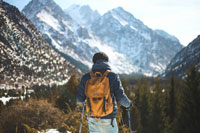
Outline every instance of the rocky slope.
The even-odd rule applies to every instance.
[[[179,77],[184,77],[184,75],[187,69],[191,67],[192,65],[196,67],[200,70],[200,35],[190,43],[189,44],[188,46],[184,48],[179,52],[175,56],[167,67],[165,74],[167,77],[173,75]]]
[[[41,34],[34,26],[24,15],[19,12],[17,8],[6,3],[1,1],[0,4],[0,88],[6,89],[10,89],[16,86],[20,87],[24,86],[25,87],[29,87],[35,84],[45,84],[43,85],[62,84],[67,82],[67,81],[73,73],[75,73],[80,76],[82,72],[78,69],[72,64],[60,55],[52,48],[49,45],[44,39]]]

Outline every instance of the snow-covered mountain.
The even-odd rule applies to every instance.
[[[0,62],[0,88],[7,89],[11,89],[17,86],[20,88],[23,86],[25,87],[29,87],[35,84],[51,85],[54,84],[62,84],[66,83],[73,73],[76,73],[79,77],[83,73],[77,67],[61,56],[52,48],[49,45],[44,39],[42,35],[26,17],[22,14],[19,11],[16,7],[10,5],[5,2],[0,1]]]
[[[91,31],[100,38],[104,42],[115,48],[119,52],[125,55],[131,62],[133,64],[140,68],[141,72],[147,75],[155,75],[160,73],[165,70],[166,66],[169,62],[174,56],[183,46],[179,42],[177,38],[175,41],[174,37],[164,36],[158,32],[156,32],[143,24],[143,22],[137,19],[131,14],[123,9],[124,8],[119,7],[112,10],[106,13],[97,21],[93,23],[91,27]]]
[[[130,64],[128,60],[124,56],[124,55],[117,52],[110,46],[100,40],[94,35],[88,31],[85,27],[80,25],[76,22],[68,15],[52,0],[33,0],[27,5],[26,5],[22,12],[29,18],[38,29],[42,32],[44,37],[48,40],[49,43],[59,51],[68,55],[72,57],[76,60],[81,62],[91,67],[92,63],[92,57],[96,52],[101,51],[105,52],[110,58],[110,64],[113,70],[114,71],[120,73],[130,73],[139,69]],[[87,10],[87,7],[83,8]],[[87,22],[90,23],[89,19]],[[84,15],[86,14],[81,14]]]
[[[153,30],[143,24],[143,22],[137,19],[130,13],[124,10],[123,8],[119,7],[109,11],[102,16],[97,15],[96,19],[92,22],[88,20],[91,23],[86,23],[88,17],[80,16],[83,14],[94,14],[95,11],[89,10],[90,8],[87,6],[83,6],[88,8],[84,11],[80,6],[71,6],[74,8],[69,8],[65,11],[72,16],[71,17],[78,21],[79,23],[88,27],[91,32],[100,38],[104,43],[108,44],[118,52],[123,54],[130,61],[132,65],[136,66],[138,68],[138,72],[147,75],[156,75],[164,71],[167,65],[174,56],[183,46],[179,42],[177,38],[161,30]]]
[[[179,77],[183,77],[187,69],[192,66],[192,65],[196,67],[200,70],[200,35],[190,43],[189,44],[188,46],[184,48],[179,52],[176,55],[171,61],[167,68],[165,72],[165,74],[167,77],[173,75]]]
[[[74,5],[72,5],[64,11],[71,16],[73,20],[74,20],[80,25],[87,27],[89,29],[92,23],[101,17],[97,10],[93,11],[90,7],[89,5],[79,6],[81,5],[72,4]]]

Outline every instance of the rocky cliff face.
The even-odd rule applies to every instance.
[[[168,65],[166,70],[165,73],[166,76],[170,76],[173,75],[179,77],[184,77],[186,70],[192,66],[194,66],[198,68],[200,71],[200,35],[190,43],[189,44],[188,46],[184,48],[179,52],[176,55],[171,61],[169,65]]]
[[[4,89],[5,88],[9,89],[16,85],[20,87],[21,86],[31,86],[35,84],[45,84],[43,85],[62,84],[67,82],[67,81],[74,72],[78,75],[81,75],[81,71],[68,61],[57,53],[44,39],[42,35],[28,19],[24,15],[19,12],[17,8],[8,4],[2,1],[0,4],[0,87]]]

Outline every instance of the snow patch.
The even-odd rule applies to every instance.
[[[2,97],[1,96],[0,101],[2,101],[5,106],[6,104],[6,103],[10,101],[12,99],[24,99],[25,97],[26,96],[14,97],[4,97],[6,96]]]
[[[93,37],[94,39],[81,40],[84,41],[86,44],[87,42],[90,46],[91,47],[95,48],[95,46],[98,50],[106,53],[110,59],[109,62],[109,64],[114,72],[118,73],[122,74],[120,73],[130,74],[130,73],[138,70],[138,68],[132,65],[131,64],[126,58],[124,55],[117,52],[110,46],[106,45],[108,44],[103,43],[99,40],[97,38]]]
[[[46,131],[40,131],[42,132],[38,131],[38,133],[61,133],[56,129],[49,129]],[[71,131],[67,131],[67,133],[73,133]]]
[[[60,26],[58,20],[54,18],[54,17],[44,10],[43,10],[36,15],[39,19],[47,24],[56,30],[59,31]]]
[[[0,101],[2,101],[4,105],[6,105],[6,101],[7,102],[11,101],[9,100],[13,98],[9,97],[2,97],[1,96]]]
[[[131,25],[130,24],[130,28],[136,31],[137,31],[137,29]]]
[[[116,19],[116,21],[117,19],[119,23],[123,26],[129,25],[128,24],[128,22],[122,19],[116,15],[114,14],[112,14],[112,17]]]

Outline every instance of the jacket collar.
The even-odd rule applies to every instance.
[[[103,72],[109,69],[110,70],[111,70],[110,66],[107,64],[109,63],[103,60],[97,60],[95,64],[93,64],[92,69],[93,73],[94,72],[98,71]]]

